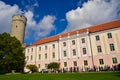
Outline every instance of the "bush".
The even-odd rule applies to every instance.
[[[53,63],[48,64],[47,68],[50,69],[58,69],[60,65],[60,64],[56,62],[51,62]]]
[[[38,70],[37,66],[35,65],[27,65],[26,68],[33,72],[37,72]]]

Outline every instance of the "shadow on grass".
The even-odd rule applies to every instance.
[[[115,76],[120,77],[120,72],[117,72]]]

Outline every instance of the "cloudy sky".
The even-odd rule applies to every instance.
[[[115,20],[120,19],[120,0],[0,0],[0,34],[4,32],[10,33],[11,29],[11,20],[13,15],[17,14],[21,14],[27,17],[28,21],[27,20],[27,25],[25,35],[25,43],[29,44],[34,42],[39,39],[51,36],[62,33],[68,31],[70,31],[78,29],[85,27],[89,27],[90,26],[107,22]]]

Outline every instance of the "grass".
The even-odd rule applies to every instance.
[[[98,72],[94,73],[66,73],[52,74],[54,73],[50,74],[43,74],[39,73],[33,74],[12,74],[4,75],[0,75],[0,80],[120,80],[120,72]]]

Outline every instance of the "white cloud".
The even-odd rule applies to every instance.
[[[56,18],[53,16],[47,15],[49,16],[44,16],[44,17],[41,21],[37,23],[33,18],[34,16],[33,12],[29,11],[25,13],[26,18],[27,16],[27,21],[26,34],[26,39],[32,39],[30,38],[38,39],[42,37],[44,37],[50,34],[51,31],[55,29],[54,22]]]
[[[0,2],[0,33],[1,33],[5,32],[10,33],[11,27],[12,16],[17,13],[20,13],[20,11],[17,5],[13,5],[13,6],[8,5],[1,1]]]
[[[27,23],[25,37],[26,40],[31,40],[31,38],[34,39],[38,39],[42,37],[44,37],[48,35],[49,35],[52,30],[55,30],[54,21],[57,19],[53,16],[49,16],[51,15],[45,16],[44,16],[42,20],[37,23],[33,17],[35,16],[33,12],[31,11],[24,11],[24,16],[28,17],[27,18]],[[1,33],[5,32],[10,33],[11,29],[12,16],[16,14],[20,14],[22,13],[23,15],[23,11],[16,5],[10,6],[12,5],[5,4],[4,2],[0,1],[0,33]],[[37,4],[36,2],[34,6],[37,6]]]
[[[39,7],[39,4],[37,0],[25,0],[27,1],[22,1],[22,4],[23,6],[26,5],[25,8],[31,11],[34,11],[35,8]],[[25,4],[26,3],[28,4]]]
[[[38,36],[42,36],[49,35],[50,32],[54,30],[55,30],[54,22],[56,19],[56,17],[54,16],[47,15],[49,16],[45,16],[38,25],[39,30],[38,28],[39,31],[38,32]]]
[[[69,31],[77,29],[84,27],[98,24],[113,20],[118,19],[120,19],[120,11],[119,13],[120,9],[120,1],[118,0],[89,0],[88,2],[84,3],[82,8],[78,7],[77,9],[73,10],[70,11],[66,13],[66,18],[68,22],[68,26],[67,26],[66,30]]]

